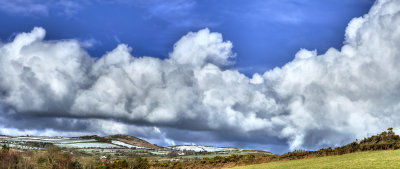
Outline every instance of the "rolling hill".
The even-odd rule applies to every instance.
[[[260,168],[267,169],[285,169],[289,168],[294,169],[314,169],[327,168],[325,169],[334,168],[340,168],[342,169],[349,168],[400,168],[400,150],[385,150],[387,151],[382,151],[360,152],[335,156],[331,156],[315,158],[295,160],[283,161],[273,162],[254,165],[243,166],[239,167],[235,167],[234,169],[256,169]]]

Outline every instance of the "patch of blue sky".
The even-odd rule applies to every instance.
[[[352,18],[361,16],[367,13],[374,0],[348,0],[344,1],[330,0],[251,0],[206,0],[202,1],[190,0],[172,0],[168,1],[158,0],[114,0],[110,1],[102,0],[80,1],[62,0],[58,1],[40,0],[18,0],[12,1],[0,0],[0,18],[1,24],[0,37],[1,41],[10,41],[16,33],[29,31],[35,26],[41,26],[47,30],[47,39],[78,39],[93,57],[99,57],[113,49],[120,43],[125,43],[132,47],[134,56],[151,56],[161,58],[167,58],[175,42],[189,31],[195,31],[207,27],[211,30],[222,33],[225,39],[233,42],[236,58],[234,67],[247,75],[254,73],[261,73],[272,68],[281,66],[293,59],[294,55],[299,49],[304,48],[312,50],[316,49],[319,53],[323,53],[330,47],[340,47],[344,39],[344,31],[347,24]]]

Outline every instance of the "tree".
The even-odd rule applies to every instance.
[[[393,127],[390,127],[386,130],[388,130],[388,133],[389,135],[393,135],[394,134],[393,129]]]
[[[9,150],[11,148],[5,144],[3,144],[2,149],[3,150]]]
[[[178,152],[174,151],[172,151],[168,153],[167,156],[171,158],[176,157],[178,156]]]

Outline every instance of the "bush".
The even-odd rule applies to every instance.
[[[10,148],[8,145],[4,144],[3,143],[2,150],[9,150]]]
[[[83,169],[83,167],[79,162],[76,158],[72,164],[72,167],[75,169]]]
[[[38,164],[42,164],[47,162],[47,159],[44,157],[42,156],[38,158],[37,161]]]
[[[150,168],[150,166],[149,161],[145,158],[138,157],[136,160],[136,162],[134,166],[135,169],[146,169]]]
[[[172,151],[168,153],[167,156],[171,158],[176,157],[178,156],[178,152],[174,151]]]

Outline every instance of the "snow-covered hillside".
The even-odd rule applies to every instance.
[[[185,150],[189,150],[197,152],[213,152],[230,151],[241,151],[243,150],[238,148],[222,147],[216,147],[208,146],[190,145],[178,145],[180,146],[175,146],[167,147],[176,150],[182,151]]]
[[[144,149],[146,148],[144,147],[142,147],[128,144],[120,141],[112,140],[112,144],[125,147],[129,148]]]

